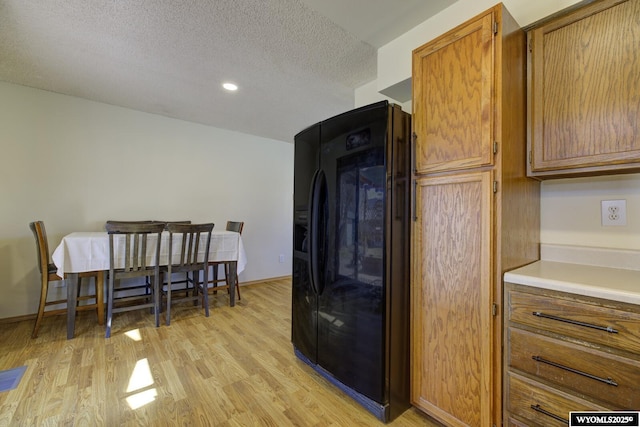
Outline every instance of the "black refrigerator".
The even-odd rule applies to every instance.
[[[310,126],[295,136],[293,261],[292,278],[292,341],[296,356],[361,404],[382,421],[387,422],[409,408],[409,238],[410,196],[410,115],[397,106],[383,101],[347,112]]]

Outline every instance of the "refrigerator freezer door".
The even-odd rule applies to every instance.
[[[295,138],[294,202],[293,258],[292,273],[292,343],[307,359],[316,364],[317,359],[317,295],[310,282],[309,259],[309,223],[311,216],[309,209],[310,193],[314,176],[318,170],[319,164],[320,126],[315,125],[299,133]]]

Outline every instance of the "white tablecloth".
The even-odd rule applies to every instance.
[[[52,255],[52,260],[58,268],[57,273],[61,278],[66,273],[77,273],[90,271],[109,270],[109,238],[107,232],[73,232],[64,237]],[[237,274],[241,273],[245,268],[247,261],[240,233],[225,230],[217,231],[213,230],[208,261],[237,261]],[[169,232],[163,232],[161,239],[161,250],[160,265],[168,265]],[[116,259],[116,268],[124,266],[123,259]],[[148,264],[153,265],[153,255],[148,254]],[[116,239],[114,243],[116,247],[116,253],[119,253],[118,246],[123,248]],[[174,252],[180,248],[174,237]],[[148,239],[155,239],[155,235],[150,235]],[[204,243],[200,245],[204,252]],[[115,236],[120,239],[124,236]]]

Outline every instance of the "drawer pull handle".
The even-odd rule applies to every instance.
[[[605,383],[609,385],[616,386],[617,388],[618,384],[611,378],[604,378],[593,375],[570,367],[554,362],[545,359],[539,356],[532,356],[533,360],[559,368],[579,375]]]
[[[569,421],[557,415],[545,410],[541,408],[539,404],[535,404],[537,405],[531,405],[531,409],[533,409],[533,410],[541,413],[554,419],[569,425]]]
[[[563,322],[585,327],[591,328],[616,334],[619,332],[617,330],[611,327],[606,327],[587,323],[573,320],[559,317],[538,312],[531,313],[535,316],[549,319]]]

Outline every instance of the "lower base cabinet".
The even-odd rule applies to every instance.
[[[638,410],[640,406],[640,306],[528,286],[505,283],[505,399],[504,403],[506,426],[565,426],[569,424],[569,412],[574,411],[595,411]]]

